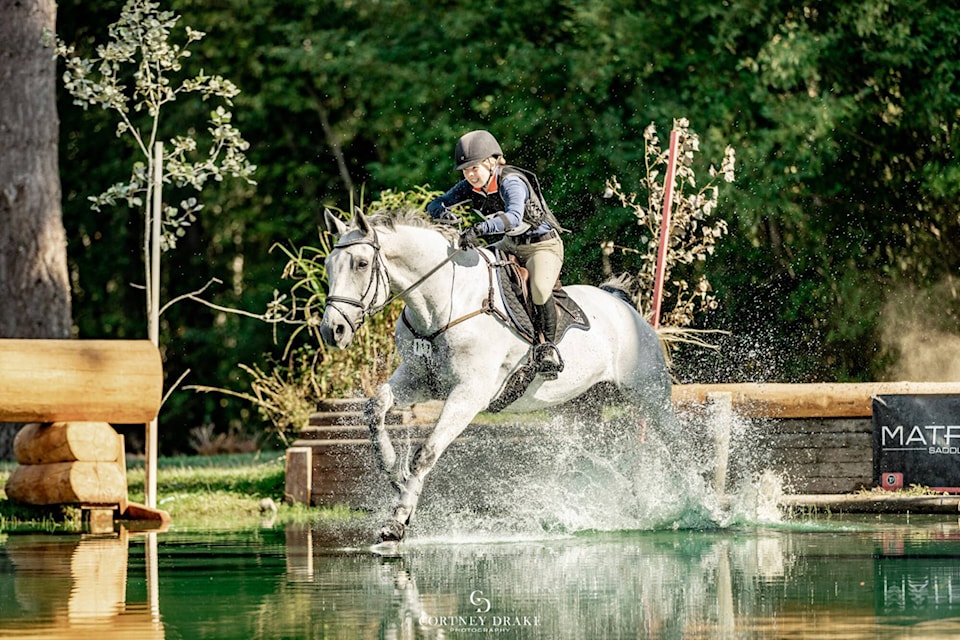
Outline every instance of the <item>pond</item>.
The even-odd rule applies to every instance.
[[[677,638],[942,638],[960,635],[960,522],[951,516],[871,516],[856,518],[805,518],[765,524],[738,524],[723,528],[599,531],[540,535],[425,535],[394,548],[371,547],[367,541],[372,523],[363,518],[343,522],[272,526],[246,531],[178,531],[98,535],[0,534],[0,638],[341,638]]]

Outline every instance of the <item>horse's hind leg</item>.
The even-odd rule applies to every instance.
[[[645,439],[648,428],[668,437],[676,436],[678,425],[671,395],[672,386],[668,368],[654,334],[651,341],[653,344],[647,346],[646,351],[632,364],[635,368],[623,372],[620,383],[618,387],[623,396],[639,412],[638,437]]]

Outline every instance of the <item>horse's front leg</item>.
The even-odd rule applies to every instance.
[[[393,477],[397,467],[397,456],[385,426],[385,417],[394,404],[394,395],[389,381],[380,386],[374,396],[367,401],[364,407],[364,420],[369,428],[371,441],[376,460],[381,471]]]
[[[414,454],[409,475],[401,485],[399,498],[391,518],[382,527],[379,536],[380,541],[401,541],[404,537],[406,527],[416,509],[426,476],[433,468],[442,454],[478,413],[485,408],[489,399],[474,386],[469,387],[458,387],[450,395],[444,405],[434,429],[422,446]]]
[[[380,470],[388,476],[391,482],[398,491],[409,474],[408,470],[398,463],[396,452],[385,425],[385,418],[390,409],[398,402],[405,405],[426,399],[414,386],[405,365],[401,365],[388,381],[379,387],[376,393],[367,402],[364,407],[364,422],[368,425],[373,450]]]

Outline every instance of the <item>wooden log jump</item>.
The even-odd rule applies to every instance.
[[[148,341],[90,340],[42,340],[0,339],[0,422],[49,422],[72,421],[107,422],[118,424],[146,423],[157,416],[161,402],[163,378],[161,358],[157,347]]]
[[[102,520],[105,512],[108,524],[112,523],[112,512],[117,511],[128,519],[169,522],[169,515],[165,512],[128,502],[123,439],[110,424],[144,424],[156,418],[161,404],[163,376],[161,359],[158,348],[150,341],[0,339],[0,422],[26,422],[14,441],[14,453],[20,465],[10,474],[5,489],[9,499],[31,505],[78,504]]]
[[[913,395],[936,394],[960,394],[960,382],[876,382],[872,383],[822,383],[800,384],[760,383],[695,384],[677,385],[673,387],[673,400],[676,405],[704,404],[710,392],[731,392],[734,411],[739,415],[746,417],[789,418],[853,418],[870,417],[872,413],[872,397],[876,395],[909,394]]]
[[[122,514],[127,509],[127,486],[123,438],[108,423],[29,423],[18,432],[14,445],[15,456],[19,464],[10,475],[5,488],[8,497],[17,502],[34,505],[73,504],[100,505],[117,505]]]

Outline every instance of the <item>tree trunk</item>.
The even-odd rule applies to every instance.
[[[52,48],[43,46],[43,30],[55,31],[56,7],[54,0],[0,0],[0,337],[35,338],[69,338],[71,334],[71,306],[66,254],[66,236],[62,220],[60,180],[58,170],[58,117],[56,107],[56,64]],[[9,458],[16,429],[0,428],[0,459]]]

